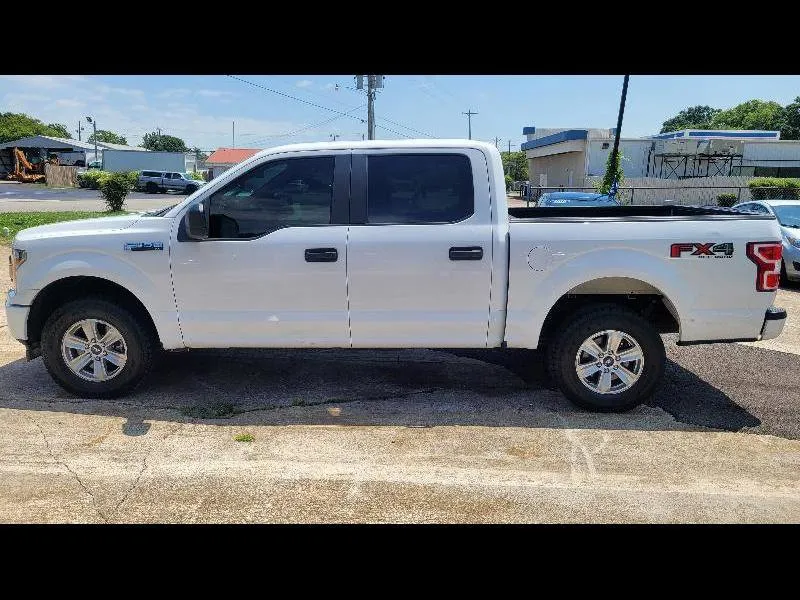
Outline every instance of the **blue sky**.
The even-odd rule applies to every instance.
[[[99,127],[125,134],[130,144],[140,144],[142,135],[160,126],[163,133],[182,137],[188,145],[208,149],[232,145],[232,121],[236,122],[236,147],[265,147],[294,142],[330,140],[333,133],[344,139],[360,139],[366,128],[366,97],[356,90],[352,75],[239,76],[246,80],[342,112],[352,112],[353,117],[334,118],[338,114],[256,88],[225,76],[125,76],[0,76],[0,111],[25,112],[47,122],[60,122],[75,130],[79,119],[87,114],[95,117]],[[501,146],[520,146],[523,126],[556,127],[615,127],[622,76],[439,76],[387,75],[384,89],[377,94],[376,109],[379,138],[436,136],[440,138],[467,137],[467,118],[461,113],[470,109],[478,113],[472,120],[473,139],[492,140],[498,136]],[[800,76],[631,76],[622,135],[635,136],[657,133],[663,121],[687,106],[702,104],[725,108],[755,97],[787,104],[800,94]]]

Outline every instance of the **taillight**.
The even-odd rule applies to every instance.
[[[746,253],[749,259],[755,263],[757,267],[756,286],[757,291],[774,291],[779,287],[781,266],[782,248],[781,242],[748,242],[746,248]]]

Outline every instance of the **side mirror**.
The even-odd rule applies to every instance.
[[[209,223],[205,209],[204,202],[200,202],[190,207],[184,218],[186,229],[186,233],[189,238],[198,241],[208,239],[209,235]]]

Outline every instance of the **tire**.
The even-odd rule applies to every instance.
[[[785,261],[781,260],[780,282],[782,287],[786,288],[791,286],[791,284],[786,270]]]
[[[158,189],[158,192],[162,194],[166,194],[168,190],[167,189],[162,187]]]
[[[159,189],[157,185],[153,182],[147,182],[145,189],[146,193],[152,194],[157,193],[158,193]]]
[[[152,365],[156,341],[150,325],[127,309],[100,297],[90,297],[69,302],[55,310],[46,321],[43,328],[41,345],[43,361],[49,373],[58,384],[68,391],[86,398],[111,398],[120,396],[134,389],[148,373]],[[84,328],[74,329],[80,322],[86,319],[103,322],[94,330],[105,338],[110,330],[107,326],[115,329],[121,336],[122,346],[118,341],[106,347],[108,353],[117,357],[124,355],[126,361],[118,368],[109,357],[97,359],[98,354],[74,348],[74,341],[88,337],[87,346],[92,343]],[[65,353],[77,358],[88,354],[92,358],[80,372],[83,376],[77,374],[67,365]],[[61,342],[68,339],[73,341],[73,347],[65,348]],[[105,380],[95,379],[91,372],[102,374]],[[65,337],[67,333],[71,333],[69,338]]]
[[[185,188],[185,192],[188,196],[198,190],[198,186],[194,185],[190,185]]]
[[[548,371],[563,394],[578,407],[597,412],[623,412],[633,408],[652,396],[663,375],[666,357],[663,342],[659,334],[647,321],[637,314],[618,305],[602,304],[587,307],[577,312],[572,320],[564,325],[548,349]],[[626,352],[625,356],[642,356],[641,360],[621,361],[615,360],[614,356],[602,356],[596,361],[583,349],[591,337],[602,332],[619,332],[611,334],[622,341],[618,344],[617,352]],[[609,333],[593,339],[600,350],[606,350],[615,343]],[[590,376],[583,378],[578,375],[579,363]],[[631,383],[626,384],[618,373]],[[606,387],[605,393],[599,391]]]

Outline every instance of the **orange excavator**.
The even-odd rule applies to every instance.
[[[23,151],[16,147],[13,149],[14,161],[14,171],[8,175],[8,179],[27,183],[43,181],[46,178],[43,172],[44,166],[43,162],[36,165],[31,164],[26,157]]]

